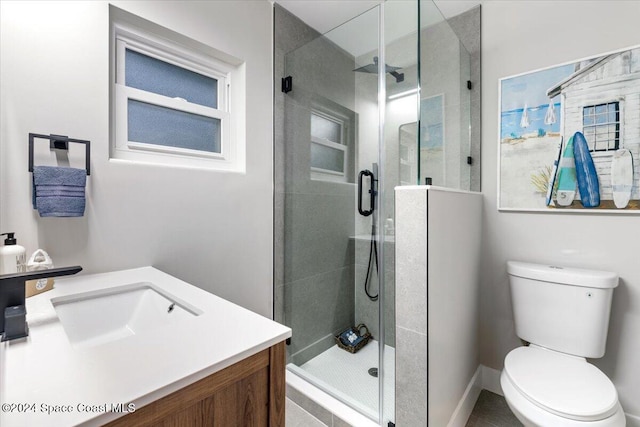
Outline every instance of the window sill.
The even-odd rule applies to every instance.
[[[146,166],[162,168],[184,169],[191,170],[204,170],[213,172],[230,173],[246,174],[246,170],[238,168],[235,164],[212,161],[211,159],[186,158],[183,156],[167,155],[160,153],[156,153],[159,155],[151,155],[147,152],[143,153],[137,153],[127,152],[124,150],[116,150],[120,152],[118,155],[114,155],[109,158],[109,164],[115,164],[137,166]],[[180,157],[180,162],[176,162],[176,157]],[[132,155],[133,154],[138,154],[138,156]]]

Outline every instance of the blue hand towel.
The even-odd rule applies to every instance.
[[[85,187],[78,187],[58,185],[38,185],[36,188],[36,197],[49,196],[60,196],[81,197],[85,196]]]
[[[86,171],[81,169],[44,166],[35,166],[33,173],[33,201],[34,209],[37,209],[41,217],[76,217],[83,216],[86,202],[85,197]]]
[[[78,217],[83,216],[85,208],[85,197],[62,197],[64,196],[52,197],[47,197],[38,197],[36,202],[38,211],[41,217]]]

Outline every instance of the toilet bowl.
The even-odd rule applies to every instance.
[[[500,379],[501,386],[508,405],[514,414],[525,426],[564,427],[618,427],[625,426],[626,420],[615,389],[611,381],[596,367],[590,364],[583,358],[568,355],[535,346],[516,348],[507,355]]]
[[[506,401],[513,413],[525,426],[560,427],[625,427],[626,421],[615,387],[609,378],[595,366],[587,362],[586,358],[598,358],[604,356],[613,290],[618,284],[618,277],[616,273],[514,262],[509,261],[507,265],[516,333],[521,339],[530,344],[513,350],[506,356],[500,381]]]

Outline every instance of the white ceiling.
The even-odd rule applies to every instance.
[[[385,1],[383,0],[273,0],[301,19],[310,26],[323,34]],[[480,4],[481,0],[433,0],[443,17],[448,18],[464,12]],[[405,7],[415,4],[415,0],[386,0],[390,3],[406,3]],[[429,3],[425,1],[423,6]]]
[[[381,0],[274,0],[276,2],[322,34],[357,16],[381,3]]]
[[[377,50],[378,28],[378,10],[370,10],[385,0],[274,0],[276,2],[309,25],[357,58],[365,53]],[[385,40],[387,44],[402,37],[415,32],[416,24],[416,0],[386,0],[385,15]],[[434,3],[427,1],[421,1],[421,26],[426,27],[466,11],[480,4],[480,0],[435,0]],[[348,21],[348,25],[341,25]]]

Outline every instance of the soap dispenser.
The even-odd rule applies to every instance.
[[[14,236],[15,232],[6,233],[0,234],[0,236],[8,236],[4,241],[4,246],[0,247],[0,274],[8,274],[21,272],[25,272],[26,256],[26,249],[22,246],[18,245]]]

